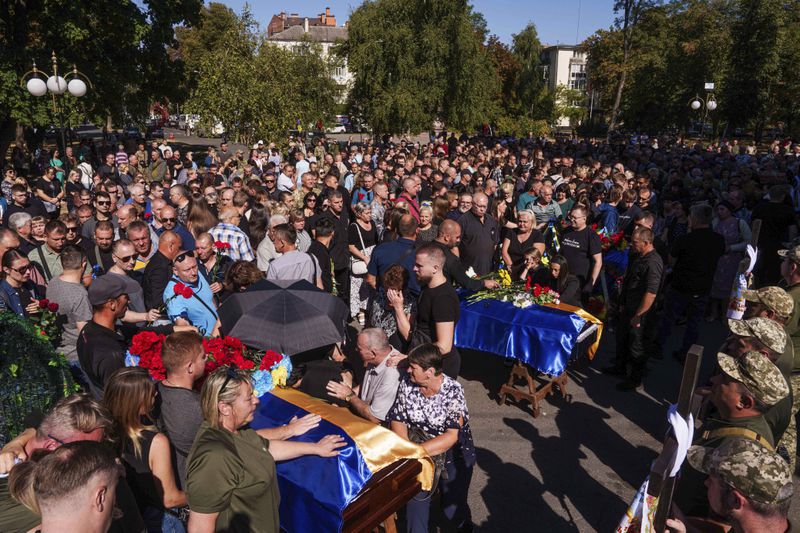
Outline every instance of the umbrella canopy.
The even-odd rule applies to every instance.
[[[243,292],[231,295],[222,305],[219,310],[222,334],[237,337],[247,346],[264,350],[271,349],[287,355],[292,355],[339,342],[344,340],[348,308],[340,299],[317,288],[305,280],[281,281],[262,280]]]

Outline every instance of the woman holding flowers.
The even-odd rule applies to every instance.
[[[557,255],[550,260],[550,271],[548,276],[544,276],[541,284],[559,293],[559,301],[566,304],[578,307],[581,307],[580,294],[580,282],[576,276],[570,273],[568,263],[565,256]]]
[[[517,221],[518,227],[514,230],[507,233],[502,245],[502,259],[510,270],[513,278],[518,280],[520,273],[525,269],[525,251],[531,248],[539,249],[540,253],[544,253],[545,249],[544,239],[541,232],[534,228],[535,216],[533,212],[527,209],[520,211],[517,215]]]
[[[338,435],[329,435],[315,443],[266,440],[247,425],[251,422],[259,400],[253,393],[253,384],[248,374],[231,367],[221,367],[208,377],[201,390],[201,403],[204,419],[188,458],[187,467],[187,493],[190,507],[189,530],[198,533],[218,531],[241,532],[260,531],[274,533],[280,532],[278,509],[279,497],[275,461],[288,460],[304,455],[317,455],[321,457],[335,457],[345,441]]]

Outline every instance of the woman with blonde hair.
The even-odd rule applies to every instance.
[[[334,457],[338,455],[337,449],[345,445],[344,439],[337,435],[327,435],[316,443],[306,442],[268,440],[247,425],[252,421],[259,400],[253,393],[253,385],[247,373],[228,366],[218,369],[208,377],[201,390],[201,404],[204,421],[198,432],[187,461],[187,493],[190,504],[189,530],[198,533],[217,531],[246,532],[254,530],[280,532],[278,507],[279,497],[275,461],[287,460],[306,455],[317,455],[321,457]]]
[[[138,367],[126,367],[118,370],[110,377],[104,389],[103,402],[113,418],[119,440],[121,455],[126,469],[128,482],[139,504],[148,532],[170,531],[175,532],[185,531],[186,509],[187,498],[184,492],[178,489],[172,462],[172,451],[169,439],[147,420],[155,405],[156,385],[145,369]]]

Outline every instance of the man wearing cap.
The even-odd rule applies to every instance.
[[[706,417],[700,429],[695,432],[694,444],[714,448],[731,438],[744,438],[758,442],[774,451],[774,441],[772,433],[763,415],[769,408],[788,395],[789,387],[777,367],[761,354],[757,352],[747,352],[737,358],[720,352],[717,359],[721,372],[713,377],[710,399],[717,411],[713,416]],[[685,514],[695,516],[707,516],[708,504],[703,486],[705,476],[696,470],[685,467],[676,491],[675,503]]]
[[[800,353],[800,244],[789,249],[778,250],[778,255],[783,258],[780,268],[781,275],[786,284],[786,291],[794,301],[794,309],[785,327],[795,353]],[[800,356],[796,356],[793,362],[792,371],[790,382],[793,395],[793,401],[790,420],[794,421],[800,408]],[[796,451],[796,427],[795,429],[794,447]]]
[[[77,345],[78,360],[89,384],[90,391],[96,399],[101,399],[105,383],[114,371],[125,366],[124,360],[127,349],[127,344],[123,336],[116,332],[115,327],[116,321],[124,316],[128,308],[128,297],[125,283],[116,276],[100,276],[91,283],[88,292],[89,302],[92,306],[92,319],[83,327],[78,336]]]
[[[788,518],[793,490],[792,475],[786,462],[779,456],[763,446],[751,440],[738,438],[728,440],[717,448],[693,446],[688,451],[687,460],[693,468],[708,475],[707,496],[712,511],[732,524],[733,531],[741,533],[784,532],[793,530]]]
[[[769,286],[754,290],[743,291],[743,296],[746,302],[745,318],[767,318],[785,330],[786,324],[792,314],[795,305],[791,296],[782,288],[774,286]],[[777,443],[776,448],[779,454],[784,455],[788,458],[793,472],[796,461],[796,449],[797,439],[795,418],[792,414],[793,396],[794,391],[790,390],[790,394],[768,410],[765,417],[772,430]],[[791,377],[794,355],[794,348],[792,343],[787,341],[783,352],[773,361],[787,382],[791,384]]]

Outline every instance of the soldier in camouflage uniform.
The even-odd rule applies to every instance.
[[[786,331],[785,326],[791,316],[794,309],[794,300],[784,289],[774,286],[769,286],[754,290],[742,291],[747,304],[745,318],[761,317],[770,319]],[[794,471],[796,464],[796,451],[797,439],[795,418],[792,414],[792,406],[794,402],[794,390],[788,396],[769,409],[765,417],[772,430],[777,443],[776,452],[790,462],[791,471]],[[792,342],[786,342],[784,351],[774,362],[787,382],[791,383],[794,354],[794,347]]]
[[[733,530],[742,533],[783,532],[791,531],[792,527],[787,518],[793,492],[792,474],[786,462],[779,456],[757,442],[742,438],[730,438],[716,448],[693,446],[688,451],[687,460],[693,468],[708,475],[707,496],[714,513],[724,518],[733,525]]]
[[[695,433],[694,445],[717,447],[730,438],[745,438],[757,442],[774,451],[774,439],[763,413],[789,394],[789,386],[775,365],[760,353],[752,351],[736,357],[722,353],[718,353],[717,360],[721,372],[713,377],[710,399],[716,409],[715,413],[706,417],[702,425]],[[676,491],[675,503],[685,514],[693,516],[708,516],[709,508],[704,484],[706,475],[690,467],[684,467]]]
[[[795,305],[792,313],[785,327],[796,354],[800,354],[800,244],[789,249],[779,250],[778,255],[784,258],[781,264],[781,274],[786,284],[786,290],[793,300]],[[785,436],[785,440],[791,439],[795,452],[791,454],[793,473],[796,466],[796,458],[797,436],[795,423],[800,404],[800,355],[794,358],[790,382],[793,395],[793,400],[790,425]]]

